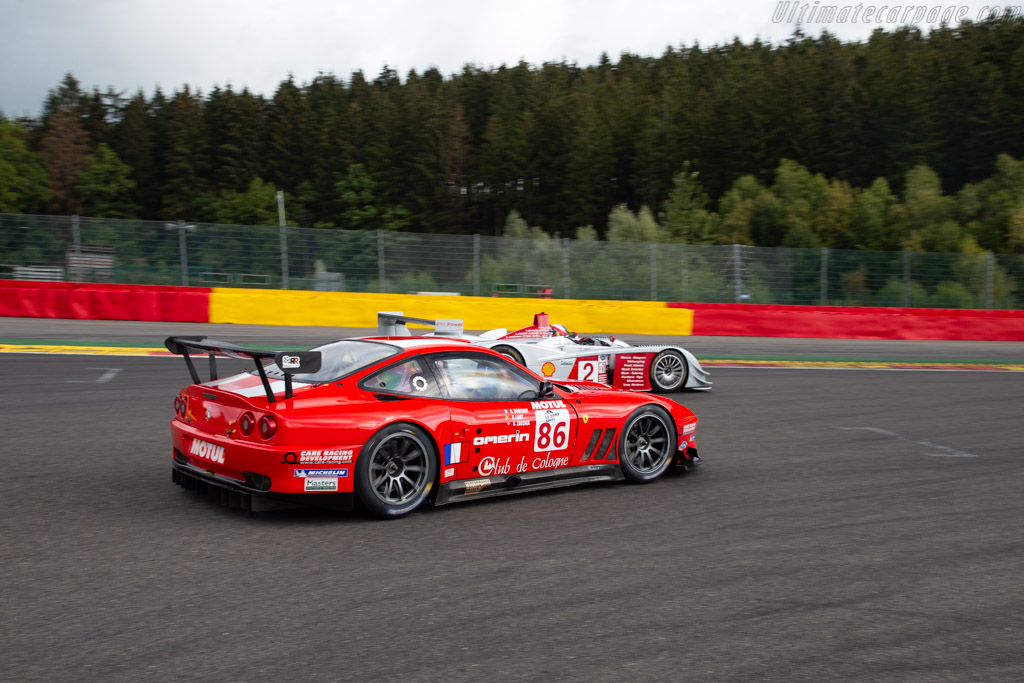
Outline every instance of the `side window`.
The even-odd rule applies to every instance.
[[[370,391],[393,393],[432,398],[440,398],[441,394],[434,377],[426,366],[426,361],[421,358],[413,358],[376,373],[364,380],[361,386]]]
[[[459,400],[498,401],[512,401],[519,400],[526,394],[535,397],[538,389],[537,382],[519,371],[506,361],[482,354],[468,354],[464,356],[457,355],[437,357],[433,359],[434,367],[439,377],[446,387],[451,398]]]

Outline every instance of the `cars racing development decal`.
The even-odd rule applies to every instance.
[[[348,469],[295,469],[293,476],[297,478],[335,477],[348,477]]]
[[[224,447],[212,444],[202,440],[194,438],[191,443],[189,453],[195,456],[215,463],[222,464],[225,462]]]
[[[458,442],[445,445],[444,465],[448,466],[464,462],[468,456],[468,450],[469,442]]]
[[[541,452],[566,449],[569,441],[570,414],[567,408],[534,411],[536,426],[535,430],[534,451]]]
[[[335,477],[311,477],[304,479],[304,491],[309,492],[334,492],[338,491],[338,479]]]
[[[322,465],[347,464],[352,463],[356,449],[350,448],[340,449],[335,448],[331,449],[303,450],[297,453],[293,452],[286,452],[283,457],[282,464],[303,465]]]

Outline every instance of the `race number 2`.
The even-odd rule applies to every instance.
[[[535,412],[536,428],[534,442],[534,451],[539,452],[546,452],[565,449],[569,441],[570,418],[568,409],[539,410]]]
[[[596,360],[590,360],[586,361],[579,361],[578,368],[578,375],[577,379],[581,381],[590,381],[594,382],[599,381],[598,374],[599,362]]]

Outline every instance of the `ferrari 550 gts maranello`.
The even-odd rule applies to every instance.
[[[406,515],[425,503],[435,505],[587,482],[622,480],[647,483],[673,467],[690,469],[700,464],[695,438],[697,419],[690,410],[666,398],[584,381],[547,381],[496,352],[461,340],[432,337],[388,337],[342,340],[300,353],[255,350],[197,337],[170,337],[165,343],[170,352],[183,355],[194,382],[177,393],[171,425],[174,482],[233,506],[256,510],[298,504],[351,510],[357,500],[368,512],[386,519]],[[253,369],[218,379],[216,358],[224,356],[252,360]],[[194,359],[208,355],[210,379],[203,382]]]

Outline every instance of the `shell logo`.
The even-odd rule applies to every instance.
[[[542,366],[541,370],[543,375],[546,377],[549,377],[553,375],[556,369],[554,364],[550,362],[545,362]]]

